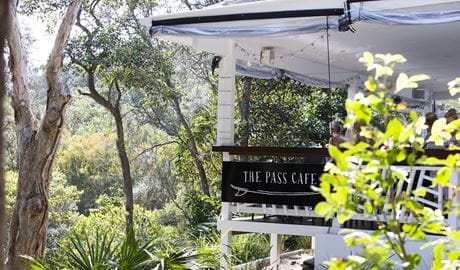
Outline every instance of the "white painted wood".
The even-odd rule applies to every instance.
[[[227,44],[226,53],[219,65],[218,103],[217,130],[217,145],[234,145],[234,109],[236,87],[235,78],[235,71],[234,42],[228,39]],[[222,269],[229,269],[228,260],[231,256],[232,229],[227,229],[225,230],[221,230],[221,251],[223,255],[221,261],[221,265]],[[222,203],[221,219],[225,221],[230,221],[232,218],[231,203]],[[223,161],[233,161],[233,156],[228,153],[223,153]]]
[[[221,256],[221,268],[224,269],[230,269],[229,264],[229,262],[231,258],[231,250],[232,232],[230,229],[224,230],[221,229],[221,252],[223,256]]]
[[[433,93],[429,91],[426,91],[425,94],[427,95],[426,100],[424,103],[423,112],[425,114],[429,112],[433,112]]]
[[[315,250],[315,269],[326,269],[323,262],[332,258],[333,257],[341,257],[345,258],[350,255],[357,255],[362,252],[362,248],[358,247],[350,247],[346,245],[343,239],[343,235],[320,234],[315,237],[317,238]],[[420,255],[422,260],[418,267],[415,269],[420,270],[426,270],[431,269],[431,265],[433,256],[433,247],[421,249],[421,246],[427,242],[424,241],[410,241],[406,243],[407,252],[412,253],[416,253]],[[439,239],[439,236],[427,236],[427,240],[432,241]],[[391,260],[396,260],[397,256],[391,256]],[[401,269],[400,267],[395,269]]]
[[[448,222],[452,230],[458,230],[459,228],[459,219],[457,213],[458,210],[455,206],[448,215]],[[458,187],[460,183],[460,175],[459,170],[454,170],[452,174],[450,179],[450,183],[456,187]],[[454,189],[450,189],[448,195],[449,193],[449,199],[451,199],[452,200],[454,205],[458,205],[460,202],[460,196],[458,196],[458,191],[457,193]]]
[[[217,225],[220,230],[224,231],[228,231],[228,230],[241,232],[262,233],[287,234],[285,235],[313,236],[319,234],[333,233],[337,233],[342,229],[324,226],[310,225],[291,224],[279,223],[272,223],[256,221],[251,221],[251,219],[245,218],[244,219],[222,220],[218,221]],[[358,230],[370,233],[373,231],[365,230]]]
[[[235,70],[236,66],[234,52],[235,46],[233,40],[228,40],[227,45],[227,52],[223,57],[219,65],[218,101],[217,124],[217,145],[234,145],[234,120],[236,83],[235,80]]]
[[[278,269],[280,264],[281,244],[281,235],[272,233],[270,236],[270,266],[267,268],[272,270],[276,270]]]
[[[221,265],[222,269],[229,269],[229,265],[228,263],[231,256],[231,251],[232,231],[229,229],[225,230],[221,230],[221,245],[220,249],[223,256],[221,256]],[[224,202],[223,204],[222,202],[221,216],[221,220],[230,221],[232,218],[232,213],[230,210],[231,205],[228,203]]]
[[[347,99],[353,100],[355,95],[359,92],[359,85],[361,81],[359,78],[359,76],[354,76],[351,81],[348,87],[347,92]]]
[[[239,204],[236,206],[231,206],[231,211],[233,212],[251,214],[257,214],[261,215],[266,214],[273,214],[274,212],[273,207],[267,208],[266,204]],[[296,206],[292,209],[286,208],[285,210],[283,207],[283,213],[275,212],[279,215],[291,216],[306,217],[320,217],[317,215],[307,207],[300,206]]]

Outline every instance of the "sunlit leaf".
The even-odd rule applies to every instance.
[[[315,207],[315,212],[319,215],[324,217],[328,215],[333,208],[333,207],[330,203],[326,202],[319,202]]]
[[[434,179],[433,180],[433,186],[435,186],[438,184],[442,186],[447,186],[445,185],[449,184],[449,181],[451,174],[452,169],[445,167],[443,167],[437,171],[437,173]]]

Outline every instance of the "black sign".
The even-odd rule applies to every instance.
[[[268,204],[292,205],[303,206],[314,206],[324,199],[320,194],[312,190],[311,186],[319,186],[319,180],[325,165],[309,164],[275,163],[224,162],[223,161],[222,197],[222,201],[227,202],[257,203]]]

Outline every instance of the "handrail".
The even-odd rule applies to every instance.
[[[296,157],[329,157],[327,148],[306,148],[284,147],[276,147],[244,146],[213,146],[211,151],[218,152],[227,152],[232,155],[239,155],[262,156],[273,156]]]
[[[291,147],[272,147],[250,146],[213,146],[212,149],[213,152],[226,152],[232,155],[264,156],[294,157],[317,157],[322,158],[329,157],[329,154],[327,148]],[[459,154],[460,152],[459,150],[450,151],[443,149],[426,149],[424,154],[430,157],[442,158],[446,158],[450,154]]]

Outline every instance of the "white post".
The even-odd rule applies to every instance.
[[[453,209],[449,212],[448,217],[448,223],[452,231],[455,231],[459,229],[459,221],[457,213],[457,209],[456,205],[459,205],[460,201],[460,197],[457,192],[453,188],[449,188],[449,199],[452,200],[453,205],[454,205]],[[460,174],[458,168],[457,170],[453,170],[452,175],[451,173],[450,183],[455,187],[459,187],[460,181]]]
[[[234,110],[236,86],[235,77],[236,62],[235,60],[234,51],[235,45],[233,41],[229,40],[227,54],[223,56],[223,58],[219,64],[218,104],[217,137],[217,145],[234,145]],[[229,269],[228,261],[231,256],[231,246],[232,230],[221,231],[221,251],[223,255],[221,261],[221,265],[222,269]],[[232,214],[230,208],[230,203],[222,203],[221,218],[223,220],[232,220]],[[223,161],[230,161],[234,158],[228,153],[223,153]]]
[[[433,107],[433,93],[429,91],[426,91],[427,96],[428,95],[424,104],[423,111],[424,115],[425,114],[429,112],[434,112]]]
[[[361,81],[358,75],[357,75],[353,77],[348,87],[347,92],[347,98],[353,100],[355,95],[359,92],[359,85]]]
[[[224,145],[234,145],[234,130],[235,94],[236,90],[235,73],[236,65],[234,53],[234,42],[229,40],[228,49],[228,54],[224,56],[219,65],[218,101],[218,108],[217,115],[218,119],[217,128],[217,145],[221,146]]]
[[[315,236],[311,236],[311,238],[310,249],[313,250],[313,254],[315,254],[316,246],[316,238]]]
[[[278,269],[280,264],[281,244],[281,235],[272,233],[270,236],[270,264],[269,269],[273,270],[277,270]]]

